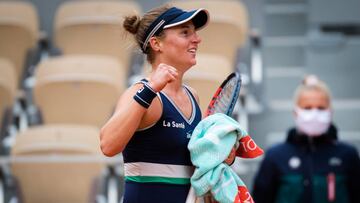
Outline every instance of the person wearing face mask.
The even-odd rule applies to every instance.
[[[341,203],[360,203],[360,194],[358,190],[360,187],[360,161],[358,152],[354,147],[338,140],[338,132],[332,119],[331,100],[331,95],[325,83],[313,75],[306,76],[295,92],[294,99],[295,104],[294,113],[295,127],[289,130],[287,138],[285,142],[272,147],[266,151],[265,156],[256,175],[253,187],[253,198],[256,203],[326,203],[330,202]]]

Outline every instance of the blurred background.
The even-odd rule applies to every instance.
[[[117,99],[128,86],[146,74],[147,65],[144,57],[134,44],[131,36],[125,34],[122,25],[124,15],[142,13],[162,4],[169,3],[185,9],[204,7],[210,11],[211,21],[207,28],[199,32],[203,40],[197,55],[198,63],[187,75],[184,82],[197,89],[204,110],[214,91],[227,74],[234,71],[240,72],[243,82],[241,94],[233,115],[250,134],[258,145],[265,149],[285,139],[287,129],[292,126],[293,91],[306,74],[315,74],[329,85],[333,98],[334,120],[339,129],[339,139],[353,144],[360,150],[360,45],[360,0],[191,0],[186,1],[144,0],[30,0],[26,1],[0,0],[0,152],[0,202],[38,202],[72,203],[89,202],[105,203],[120,202],[123,192],[123,174],[121,154],[112,158],[104,157],[99,148],[99,129],[113,112]],[[233,167],[250,189],[260,158],[251,160],[237,159]]]

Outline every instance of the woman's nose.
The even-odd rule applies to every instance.
[[[201,42],[201,37],[196,33],[198,32],[195,32],[193,38],[193,42],[197,43],[197,44]]]

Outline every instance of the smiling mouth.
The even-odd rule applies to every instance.
[[[193,49],[190,49],[187,51],[193,54],[196,54],[196,50],[197,51],[194,47]]]

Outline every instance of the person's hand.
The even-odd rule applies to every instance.
[[[163,63],[159,64],[155,71],[152,74],[149,80],[149,86],[154,90],[157,92],[161,91],[166,85],[167,84],[175,80],[178,75],[177,69],[173,67]]]
[[[236,150],[235,146],[234,146],[231,151],[228,157],[224,160],[224,164],[225,163],[229,165],[232,165],[235,160],[236,154]],[[205,194],[203,198],[204,198],[204,203],[218,203],[211,194],[209,191],[207,194]]]
[[[206,203],[218,203],[211,194],[210,192],[209,192],[205,194],[203,198],[203,202]]]
[[[236,154],[236,149],[237,148],[233,147],[228,157],[226,157],[228,158],[224,160],[225,163],[229,165],[232,165],[235,160]]]

